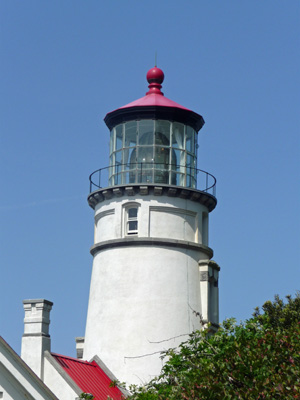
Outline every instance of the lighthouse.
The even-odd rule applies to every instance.
[[[109,161],[107,165],[91,174],[88,202],[94,213],[94,243],[91,248],[93,262],[84,346],[83,358],[89,360],[97,355],[119,380],[129,383],[143,383],[158,375],[162,367],[160,352],[171,347],[176,348],[193,330],[201,328],[200,314],[204,323],[210,323],[211,329],[217,329],[219,319],[218,302],[218,286],[219,266],[212,260],[213,251],[209,246],[209,214],[216,206],[216,180],[213,175],[197,168],[198,133],[205,123],[202,116],[165,97],[162,91],[164,72],[155,66],[147,72],[148,90],[145,96],[107,114],[104,120],[110,132]]]

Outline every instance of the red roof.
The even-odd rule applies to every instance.
[[[204,123],[202,116],[165,97],[161,90],[164,77],[164,72],[156,66],[148,71],[147,76],[149,90],[144,97],[134,101],[107,114],[104,120],[110,130],[118,124],[133,120],[146,119],[162,119],[175,121],[190,125],[198,132],[202,127]]]
[[[186,108],[175,102],[167,98],[163,95],[161,94],[151,93],[122,107],[119,108],[121,109],[142,106],[155,106],[174,107],[190,111]]]
[[[90,393],[95,396],[95,400],[107,400],[108,395],[114,400],[120,400],[125,398],[124,396],[118,387],[110,387],[111,380],[95,361],[90,362],[79,360],[75,358],[65,356],[53,353],[51,353],[58,363],[64,370],[80,388],[85,393]]]
[[[170,107],[174,107],[190,111],[186,108],[175,102],[165,97],[164,96],[160,89],[162,88],[161,84],[164,80],[164,75],[163,71],[155,66],[155,67],[150,69],[147,74],[147,78],[149,85],[149,90],[145,96],[122,107],[120,107],[121,109],[133,107],[146,106],[157,106]]]

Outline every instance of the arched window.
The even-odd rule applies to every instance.
[[[127,236],[138,235],[138,220],[139,208],[139,204],[135,203],[129,203],[124,206],[124,236]]]

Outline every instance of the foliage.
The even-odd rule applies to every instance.
[[[80,397],[79,397],[80,399],[93,400],[95,398],[92,394],[88,393],[81,393]]]
[[[299,292],[294,299],[287,295],[287,304],[276,295],[274,302],[268,301],[262,307],[262,314],[257,307],[252,318],[243,323],[237,324],[234,319],[225,320],[216,334],[210,335],[208,329],[201,331],[196,331],[190,335],[189,340],[181,344],[178,350],[171,349],[164,353],[162,357],[167,360],[162,370],[161,375],[143,387],[134,386],[130,388],[132,394],[128,399],[135,400],[175,400],[210,399],[217,400],[244,399],[300,399],[300,297]]]

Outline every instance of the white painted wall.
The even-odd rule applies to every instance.
[[[51,351],[51,343],[49,334],[50,314],[53,303],[44,299],[33,299],[31,300],[24,300],[23,303],[25,313],[24,324],[24,334],[22,338],[21,357],[40,378],[43,378],[43,355],[46,350]]]
[[[180,209],[172,207],[164,207],[166,206],[150,206],[149,211],[150,212],[149,225],[150,237],[170,238],[172,239],[185,240],[193,242],[196,242],[196,232],[198,224],[197,223],[197,213],[189,211],[184,209]]]
[[[174,198],[166,196],[153,196],[148,195],[146,196],[113,198],[102,202],[97,205],[95,211],[95,223],[96,227],[95,234],[95,243],[118,238],[124,237],[124,209],[128,203],[135,203],[139,205],[139,237],[162,237],[186,240],[202,244],[202,230],[205,229],[205,235],[207,236],[208,212],[206,207],[196,202],[179,198]],[[206,224],[203,224],[203,213],[207,214]],[[208,239],[206,236],[205,245],[208,245]]]
[[[31,400],[35,400],[26,389],[22,385],[16,378],[0,363],[0,388],[1,398],[9,400],[22,400],[26,399]]]
[[[205,260],[199,262],[200,281],[200,289],[202,309],[202,315],[203,319],[217,325],[219,322],[219,291],[218,287],[219,271],[219,266],[213,261],[209,261]]]
[[[131,383],[142,383],[159,374],[162,364],[158,353],[166,348],[178,346],[188,336],[180,336],[187,334],[200,327],[199,319],[194,315],[192,310],[202,312],[198,260],[208,260],[207,254],[200,250],[171,247],[166,244],[162,246],[152,245],[137,245],[133,247],[114,247],[101,250],[94,257],[83,359],[90,359],[97,354],[120,381]],[[110,239],[119,239],[125,236],[124,225],[124,208],[129,201],[139,203],[138,237],[182,240],[202,244],[202,213],[208,211],[203,205],[189,200],[164,196],[148,196],[114,198],[98,204],[95,211],[96,219],[96,243]]]
[[[0,336],[0,392],[4,400],[57,400],[55,396],[20,358],[7,344]]]
[[[60,373],[53,365],[50,361],[51,356],[48,352],[48,355],[44,359],[44,382],[60,400],[73,400],[77,399],[82,391],[78,387],[77,391],[68,384],[67,380],[71,380],[68,376],[63,370],[62,367]]]
[[[115,208],[111,208],[102,212],[98,212],[95,217],[95,224],[96,228],[95,233],[95,242],[103,241],[108,240],[112,238],[117,237],[119,231],[119,227],[115,224],[116,217],[115,216]]]

